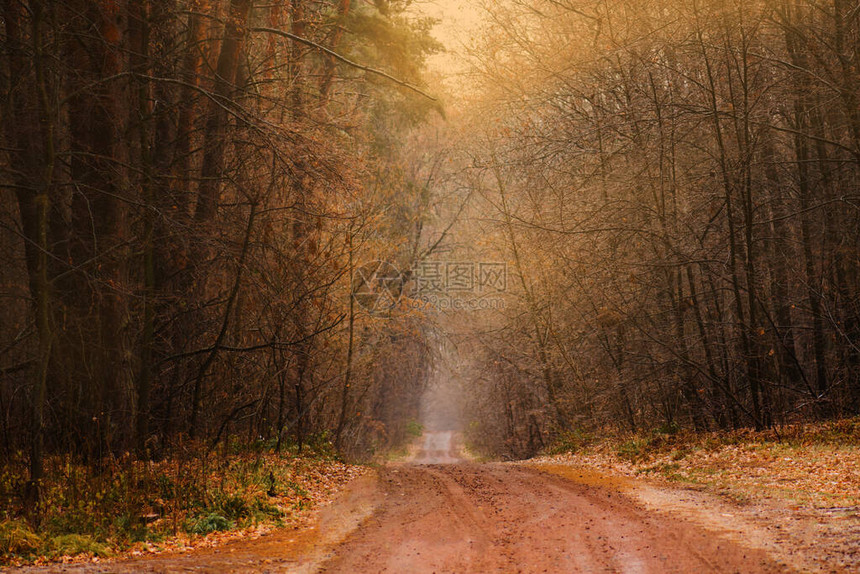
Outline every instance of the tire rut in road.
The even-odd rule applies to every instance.
[[[323,572],[459,572],[647,572],[660,573],[717,572],[772,573],[787,571],[784,566],[771,562],[762,550],[748,549],[689,523],[646,511],[613,489],[587,485],[527,468],[498,464],[458,464],[454,465],[404,466],[382,470],[380,476],[384,497],[379,510],[372,520],[336,550],[334,558],[324,566]]]

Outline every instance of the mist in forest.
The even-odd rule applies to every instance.
[[[462,382],[458,378],[456,370],[456,363],[452,364],[457,358],[448,350],[442,353],[435,365],[426,390],[422,395],[420,411],[420,422],[425,429],[431,431],[462,431],[462,400],[464,391]]]

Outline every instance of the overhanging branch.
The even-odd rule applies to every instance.
[[[349,59],[326,47],[307,39],[285,31],[273,28],[261,27],[251,28],[251,32],[261,32],[273,34],[298,42],[318,50],[340,62],[360,70],[383,77],[396,84],[413,91],[436,103],[436,98],[428,94],[419,88],[405,81],[399,79],[383,71],[360,64]]]

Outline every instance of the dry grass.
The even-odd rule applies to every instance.
[[[702,485],[740,499],[749,496],[777,497],[799,505],[817,508],[851,508],[860,505],[860,418],[839,421],[786,427],[765,432],[741,431],[717,433],[656,432],[634,436],[616,436],[596,440],[582,434],[570,436],[555,448],[556,454],[540,459],[549,462],[570,462],[629,476],[651,476],[675,482]]]

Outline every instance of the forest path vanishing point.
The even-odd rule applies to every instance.
[[[678,492],[642,484],[633,496],[629,481],[616,480],[573,467],[538,467],[514,463],[477,463],[462,459],[455,432],[428,432],[417,444],[408,461],[390,464],[355,481],[335,503],[322,511],[317,526],[303,530],[282,530],[258,539],[233,542],[217,548],[122,562],[30,568],[26,572],[128,573],[135,572],[216,572],[433,573],[534,572],[705,573],[772,573],[808,570],[785,552],[774,552],[760,529],[721,517],[732,516],[713,499],[693,497],[697,513],[678,504]]]

